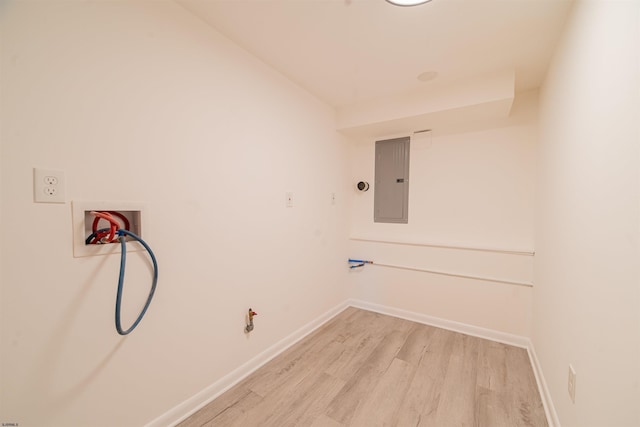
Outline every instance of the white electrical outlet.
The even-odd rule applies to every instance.
[[[53,186],[58,185],[59,181],[57,177],[53,175],[48,175],[44,177],[44,183],[49,186]]]
[[[575,403],[575,399],[576,377],[576,373],[574,369],[571,364],[569,364],[568,385],[568,389],[569,395],[573,403]]]
[[[34,202],[41,203],[65,203],[65,177],[63,171],[49,170],[34,168]]]

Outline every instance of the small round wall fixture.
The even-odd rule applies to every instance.
[[[405,7],[414,6],[430,2],[432,0],[386,0],[387,2],[397,6]]]
[[[361,181],[357,183],[357,189],[360,191],[364,192],[368,190],[369,189],[369,185],[367,182]]]

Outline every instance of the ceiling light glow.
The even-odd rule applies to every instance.
[[[393,5],[406,7],[407,6],[414,6],[426,3],[432,1],[430,0],[385,0]]]

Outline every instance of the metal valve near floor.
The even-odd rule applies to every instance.
[[[257,315],[256,311],[255,313],[250,307],[248,311],[248,316],[249,322],[246,326],[245,328],[245,332],[247,333],[251,332],[254,328],[253,317]]]

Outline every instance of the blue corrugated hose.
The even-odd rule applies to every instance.
[[[121,262],[119,275],[115,313],[116,330],[121,335],[127,335],[135,329],[144,316],[152,300],[156,287],[158,276],[158,265],[154,254],[145,241],[135,234],[127,230],[120,229],[116,232],[120,236],[121,250]],[[126,242],[125,235],[129,236],[140,243],[148,252],[152,261],[154,270],[151,288],[146,302],[138,317],[129,329],[123,331],[121,324],[121,304],[126,262]]]

